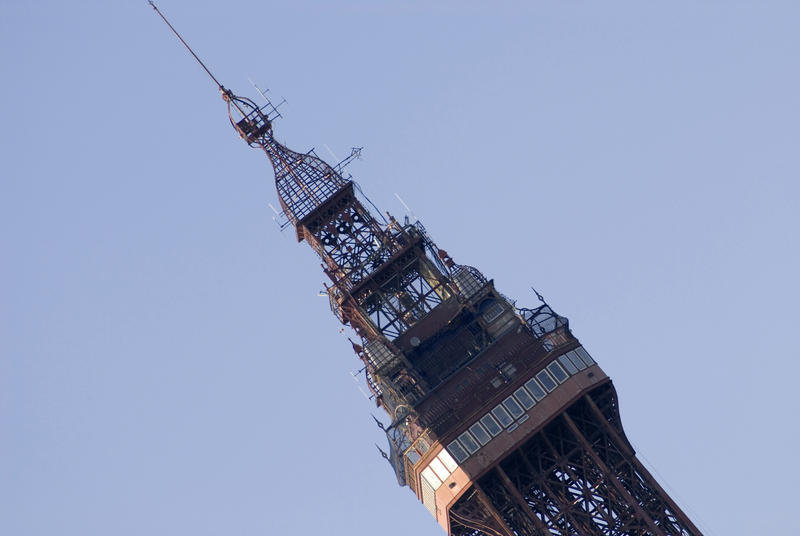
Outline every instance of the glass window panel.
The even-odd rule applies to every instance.
[[[443,482],[445,480],[449,477],[450,473],[444,465],[438,458],[434,458],[431,462],[429,466]]]
[[[526,414],[521,417],[516,421],[518,425],[524,422],[529,419],[529,415]]]
[[[559,383],[563,383],[568,377],[568,376],[561,366],[555,361],[553,361],[547,366],[547,370],[554,376]]]
[[[480,423],[476,423],[470,427],[469,430],[476,439],[483,445],[484,445],[490,441],[491,437],[486,431]]]
[[[511,425],[513,426],[508,427],[507,431],[510,432],[511,432],[517,428],[518,428],[518,424],[516,423],[515,423]]]
[[[556,388],[557,384],[556,383],[546,370],[543,370],[537,373],[536,377],[539,381],[545,388],[548,392],[552,391]]]
[[[416,464],[419,460],[421,457],[419,453],[415,450],[411,448],[406,455],[406,456],[412,464]]]
[[[496,418],[504,427],[508,427],[513,421],[513,420],[506,410],[502,405],[497,405],[492,411],[492,413]]]
[[[576,374],[579,371],[566,355],[563,355],[558,358],[560,362],[570,375]]]
[[[595,362],[585,349],[582,346],[578,348],[577,347],[576,352],[582,359],[586,364],[588,366],[595,364]]]
[[[456,462],[448,452],[447,450],[442,450],[437,456],[448,470],[451,474],[458,466]]]
[[[442,483],[440,479],[436,475],[431,468],[432,467],[428,467],[422,471],[422,476],[434,490],[438,488]]]
[[[516,400],[511,396],[503,401],[503,405],[508,411],[515,419],[524,413],[524,411]]]
[[[500,303],[495,302],[483,313],[483,317],[486,322],[490,323],[497,319],[505,311]]]
[[[497,435],[503,430],[491,414],[486,414],[480,421],[493,437]]]
[[[578,370],[582,370],[586,368],[586,364],[582,360],[575,351],[571,351],[566,354],[567,358],[568,357]]]
[[[426,435],[420,438],[416,443],[416,447],[419,451],[422,454],[426,453],[430,447],[430,438]]]
[[[532,378],[527,382],[525,383],[525,387],[534,397],[537,401],[542,399],[546,394],[542,388],[534,378]]]
[[[477,451],[480,447],[476,442],[469,432],[464,432],[458,438],[461,443],[467,450],[471,454]]]
[[[516,397],[526,410],[531,409],[535,405],[535,401],[533,398],[524,388],[520,387],[517,391],[514,392],[514,396]]]
[[[466,460],[469,456],[469,455],[460,444],[457,440],[455,440],[449,444],[447,448],[450,453],[460,463]]]

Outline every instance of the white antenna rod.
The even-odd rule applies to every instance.
[[[356,378],[359,376],[360,372],[355,371],[351,371],[350,373],[353,379],[356,383],[358,389],[361,394],[369,401],[371,401],[371,397],[364,392],[358,379]]]
[[[266,96],[265,92],[260,89],[251,78],[248,77],[248,79],[251,84],[256,90],[264,99],[268,104],[271,104],[271,102],[267,96]],[[267,92],[269,91],[267,88]]]
[[[338,163],[339,159],[330,148],[328,145],[323,143],[323,145],[328,152],[333,158],[336,163],[337,161]]]
[[[282,235],[288,225],[288,221],[287,221],[284,213],[278,210],[270,203],[268,203],[268,207],[273,211],[274,215],[272,218],[274,222],[278,227]],[[283,219],[285,221],[280,221]]]
[[[403,206],[406,210],[411,218],[415,223],[417,220],[417,218],[413,212],[410,208],[403,200],[400,196],[399,194],[395,193],[395,196]]]

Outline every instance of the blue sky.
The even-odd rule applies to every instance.
[[[800,534],[795,508],[798,362],[797,335],[800,138],[800,6],[795,2],[501,2],[490,8],[478,2],[296,2],[278,7],[265,2],[161,0],[159,6],[228,88],[255,97],[247,77],[288,101],[274,131],[289,147],[345,157],[351,146],[365,146],[363,159],[348,168],[375,205],[403,217],[397,192],[456,261],[477,266],[522,306],[536,303],[530,285],[542,292],[615,382],[628,437],[659,479],[708,535]],[[232,130],[215,87],[144,1],[64,2],[7,0],[0,5],[0,248],[0,533],[12,535],[303,534],[440,534],[438,526],[407,489],[401,489],[372,444],[382,439],[350,374],[359,364],[319,292],[324,277],[311,250],[276,228],[268,204],[277,202],[267,157],[243,144]]]

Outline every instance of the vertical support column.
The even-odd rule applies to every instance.
[[[515,536],[514,532],[508,527],[502,517],[497,511],[491,501],[476,481],[473,485],[479,501],[495,521],[506,536]]]
[[[607,432],[615,441],[620,447],[623,452],[628,456],[633,457],[635,453],[625,438],[619,436],[617,431],[608,420],[606,416],[589,394],[585,394],[583,398],[601,423]],[[612,392],[607,396],[614,396]]]
[[[593,461],[603,472],[605,476],[605,480],[611,484],[622,496],[628,498],[628,504],[633,507],[636,513],[637,517],[647,525],[654,535],[668,536],[662,529],[655,525],[653,520],[630,493],[619,481],[585,438],[582,433],[574,422],[565,411],[562,416],[568,427],[582,446],[586,453],[591,457]]]
[[[477,532],[489,536],[518,536],[518,534],[507,525],[486,494],[480,487],[474,483],[468,492],[452,507],[447,511],[449,535],[459,536],[465,534],[472,536]],[[466,530],[465,532],[460,527]]]
[[[499,476],[502,482],[509,491],[511,496],[522,513],[535,527],[535,531],[532,536],[544,536],[549,533],[547,528],[542,520],[532,512],[530,507],[516,486],[499,464],[494,469]]]
[[[645,480],[647,484],[659,495],[678,519],[678,523],[689,530],[692,534],[701,535],[700,531],[677,505],[640,462],[633,451],[629,449],[629,444],[608,421],[602,411],[592,399],[590,394],[586,394],[584,398],[587,402],[591,410],[602,424],[607,434],[619,445],[621,445],[625,452],[629,457],[630,462]]]
[[[516,453],[531,475],[538,475],[539,473],[534,467],[532,463],[529,459],[527,454],[524,449],[524,445],[519,447]],[[546,521],[542,520],[537,516],[535,511],[530,514],[535,517],[541,521],[541,526],[545,532],[545,534],[549,534],[547,531],[547,525],[553,523],[550,521]],[[542,431],[538,434],[542,434],[545,432]],[[533,510],[532,506],[530,510]],[[541,512],[544,509],[540,509]]]
[[[594,531],[596,527],[588,526],[585,519],[579,519],[578,516],[574,515],[572,510],[566,510],[564,513],[570,523],[589,534]],[[545,431],[541,432],[542,440],[556,460],[565,456],[560,454],[547,436]],[[573,470],[568,463],[560,462],[560,468],[565,472],[577,483],[582,480]],[[601,515],[609,527],[613,527],[616,521],[608,515],[608,511],[597,509],[602,511]]]

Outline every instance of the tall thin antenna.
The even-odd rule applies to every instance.
[[[287,102],[285,98],[282,98],[281,102],[276,105],[273,104],[270,99],[266,94],[270,90],[262,91],[261,88],[250,78],[248,78],[251,84],[261,96],[262,96],[266,103],[266,105],[261,107],[262,109],[267,111],[268,118],[272,121],[278,118],[281,118],[282,116],[279,111],[279,107]]]
[[[351,147],[351,153],[347,157],[339,162],[334,168],[337,172],[341,174],[343,169],[354,159],[360,159],[363,147]],[[332,151],[325,145],[326,149],[336,158]]]
[[[147,0],[150,5],[178,38],[181,42],[208,74],[221,90],[225,89],[223,85],[219,83],[219,82],[203,62],[170,23],[157,7],[152,0]]]
[[[417,218],[413,211],[411,209],[404,201],[397,192],[394,195],[403,206],[406,210],[410,217],[416,222]]]

